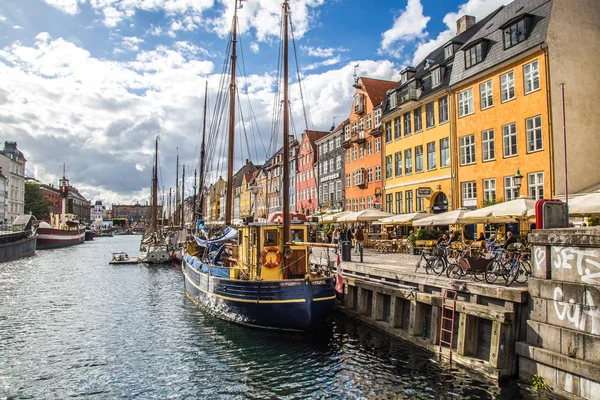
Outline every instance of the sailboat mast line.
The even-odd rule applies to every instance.
[[[298,54],[294,34],[293,23],[290,15],[289,21],[292,39],[292,44],[294,51],[294,55],[296,66],[298,84],[305,124],[305,129],[308,130],[310,126],[314,131],[314,127],[310,113],[310,109],[307,105],[305,101],[304,90],[305,92],[303,81],[301,69],[298,58]]]
[[[288,245],[290,233],[289,212],[289,158],[289,120],[288,95],[288,75],[289,71],[288,58],[288,23],[289,5],[287,0],[283,1],[283,14],[284,34],[283,38],[284,42],[283,57],[283,123],[282,138],[283,146],[282,151],[283,155],[282,160],[283,164],[282,185],[282,222],[284,253],[282,260],[283,269],[287,268],[289,253],[289,245]]]

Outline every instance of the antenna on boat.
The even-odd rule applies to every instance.
[[[226,199],[224,222],[226,226],[230,226],[231,222],[233,199],[233,181],[234,145],[235,111],[236,77],[236,68],[237,56],[236,52],[237,40],[237,12],[242,0],[235,0],[232,35],[231,73],[229,90],[230,94],[229,113],[228,146],[228,159]]]

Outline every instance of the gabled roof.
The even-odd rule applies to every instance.
[[[516,0],[491,14],[487,24],[476,32],[461,48],[456,54],[450,84],[453,85],[506,61],[530,49],[538,46],[546,40],[546,34],[552,7],[552,0]],[[503,32],[502,28],[508,23],[527,15],[531,20],[525,41],[504,50]],[[488,42],[487,53],[483,61],[467,69],[464,63],[464,50],[475,42],[485,38]]]
[[[314,146],[315,142],[320,139],[326,136],[331,133],[328,131],[322,131],[306,130],[305,132],[308,139],[310,143]]]
[[[361,77],[360,81],[363,87],[373,106],[374,107],[378,106],[382,102],[386,95],[387,91],[394,88],[397,84],[397,82],[370,78],[365,77]]]

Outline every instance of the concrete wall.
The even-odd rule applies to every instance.
[[[528,236],[533,246],[533,261],[532,276],[528,282],[532,304],[530,318],[527,322],[527,340],[516,344],[516,350],[519,357],[519,374],[524,379],[529,379],[534,374],[541,376],[556,392],[573,398],[600,399],[600,228],[592,227],[580,229],[560,229],[538,230]]]
[[[600,115],[597,111],[594,99],[600,91],[600,74],[597,73],[600,62],[600,53],[596,49],[600,39],[600,25],[597,20],[600,15],[600,2],[596,0],[554,0],[547,36],[550,72],[551,108],[553,124],[556,194],[564,194],[564,172],[563,168],[564,156],[561,90],[560,84],[565,83],[566,120],[567,128],[567,152],[569,183],[569,191],[575,193],[600,182],[600,175],[587,173],[600,165],[597,156],[600,152],[600,143],[597,131],[600,124]]]
[[[29,256],[34,254],[36,249],[36,237],[28,237],[29,232],[10,235],[4,235],[3,242],[5,241],[7,236],[13,237],[16,241],[9,241],[5,243],[0,243],[0,262],[3,262],[17,259],[23,257]]]

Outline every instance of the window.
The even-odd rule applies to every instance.
[[[431,84],[433,88],[437,87],[441,82],[441,72],[440,68],[436,68],[436,69],[432,71],[431,76]]]
[[[326,160],[323,164],[323,174],[327,174],[329,171],[329,165],[327,161]]]
[[[349,140],[351,136],[350,135],[350,127],[351,126],[347,125],[345,127],[345,140]]]
[[[357,130],[357,126],[356,122],[353,122],[351,125],[351,134],[352,136],[356,136]]]
[[[336,156],[336,170],[340,170],[342,167],[342,160],[341,155],[337,155],[339,156]]]
[[[368,183],[372,183],[373,181],[373,170],[372,168],[368,168],[367,171],[367,181]]]
[[[482,147],[483,161],[489,161],[495,159],[495,151],[494,134],[494,130],[490,129],[482,132]]]
[[[333,140],[329,140],[327,143],[328,145],[328,151],[332,151],[334,148],[334,142]],[[307,158],[308,160],[308,156],[307,154]]]
[[[372,209],[373,207],[373,200],[372,196],[369,196],[367,199],[367,205],[368,209]]]
[[[342,199],[342,182],[339,180],[337,180],[336,183],[336,199],[337,201],[341,201]]]
[[[375,181],[379,182],[380,180],[381,182],[381,167],[382,166],[379,165],[375,166]]]
[[[366,118],[366,129],[371,129],[372,127],[372,114],[368,114]]]
[[[436,155],[435,142],[431,142],[427,144],[427,158],[428,170],[432,170],[436,168]]]
[[[445,96],[441,98],[440,98],[438,102],[439,110],[439,124],[444,123],[448,121],[448,98],[449,97]]]
[[[335,171],[335,160],[332,158],[330,158],[329,161],[329,172],[331,172]],[[309,178],[312,178],[312,176],[309,176]],[[309,173],[310,175],[310,172]]]
[[[376,138],[375,139],[375,153],[379,153],[381,150],[381,139],[382,138],[378,137]]]
[[[469,207],[476,206],[476,182],[464,182],[461,184],[462,190],[462,207]]]
[[[514,181],[513,176],[506,176],[508,177],[504,177],[504,195],[505,199],[503,200],[507,201],[517,199],[520,195],[519,190],[515,184],[514,185]]]
[[[393,213],[393,207],[392,209],[393,201],[393,194],[386,194],[386,211],[389,213]]]
[[[416,199],[416,207],[415,211],[418,212],[422,212],[424,209],[424,198],[417,196]]]
[[[464,51],[465,59],[465,68],[469,68],[479,63],[483,60],[483,42],[480,42],[475,45],[469,48]]]
[[[360,198],[360,211],[365,210],[365,198],[363,197],[364,198]]]
[[[459,117],[465,116],[474,112],[473,99],[473,93],[472,89],[468,89],[458,94],[458,99]]]
[[[364,131],[364,118],[360,118],[358,122],[358,129],[359,133],[362,131]]]
[[[483,197],[484,201],[492,202],[496,200],[496,182],[495,178],[490,178],[492,179],[484,179],[483,182]]]
[[[385,139],[386,143],[388,143],[392,141],[392,123],[391,121],[387,121],[385,125]]]
[[[414,110],[414,129],[415,133],[418,132],[422,130],[422,111],[421,107],[419,107]]]
[[[533,173],[528,174],[528,196],[536,200],[544,198],[544,176],[543,172],[539,172]]]
[[[385,158],[385,178],[388,179],[392,178],[392,157],[391,155],[387,155]]]
[[[350,174],[346,174],[345,177],[345,179],[346,187],[350,187]]]
[[[539,69],[539,65],[537,60],[525,65],[524,66],[524,88],[525,94],[538,90],[540,88]]]
[[[357,146],[353,146],[352,149],[352,160],[356,160],[357,158]]]
[[[396,208],[396,212],[397,214],[401,214],[402,212],[402,192],[400,191],[398,192],[396,192],[395,196]]]
[[[481,84],[480,85],[480,100],[481,104],[480,105],[482,110],[493,106],[493,97],[492,84],[492,80],[490,80]]]
[[[410,112],[404,114],[404,136],[407,136],[411,134],[411,116]]]
[[[433,127],[435,125],[435,121],[434,104],[433,102],[426,104],[426,127],[429,128]]]
[[[405,150],[405,174],[411,174],[412,172],[412,149],[409,149]]]
[[[374,111],[374,127],[378,127],[381,121],[381,109],[379,108],[375,110]]]
[[[405,210],[406,208],[406,213],[411,213],[413,212],[412,195],[412,190],[409,190],[405,192],[405,199],[406,205]]]
[[[448,167],[450,164],[449,138],[445,138],[440,140],[440,167]]]
[[[527,152],[532,152],[542,150],[542,123],[541,116],[535,116],[537,117],[530,118],[526,120],[526,126],[527,148]]]
[[[337,136],[339,137],[336,137],[335,142],[335,148],[340,148],[341,146],[341,136]]]
[[[500,76],[502,102],[506,102],[515,98],[514,74],[513,70],[507,73]]]
[[[389,96],[389,106],[390,110],[396,107],[397,103],[397,94],[394,90]]]
[[[465,165],[472,164],[476,162],[475,136],[474,134],[466,136],[460,138],[460,164]]]
[[[418,146],[416,147],[415,148],[415,171],[416,173],[421,172],[423,172],[423,146]]]
[[[366,143],[367,151],[366,149],[367,155],[368,156],[372,154],[372,141],[370,140],[369,139]]]
[[[322,176],[323,174],[323,164],[321,163],[319,163],[319,176]],[[302,182],[302,174],[298,174],[298,182]],[[324,160],[323,163],[325,162]]]
[[[353,200],[352,198],[353,210],[354,212],[358,211],[358,201],[355,197]]]
[[[525,40],[526,32],[526,19],[524,18],[512,24],[504,29],[504,48],[507,49]]]
[[[349,163],[350,161],[350,150],[346,150],[345,153],[345,159],[346,163]]]
[[[397,177],[402,175],[402,170],[403,166],[402,165],[402,152],[400,151],[395,153],[395,176]]]
[[[359,145],[359,157],[362,158],[364,157],[364,145],[360,144],[362,145]]]
[[[503,133],[503,151],[504,157],[509,157],[517,155],[517,143],[516,124],[512,123],[502,127]]]
[[[401,117],[398,117],[394,119],[394,139],[397,140],[401,138]]]
[[[351,211],[351,199],[346,199],[346,211]]]
[[[446,59],[452,56],[453,56],[454,52],[453,51],[453,46],[454,45],[450,44],[444,47],[444,59]]]

